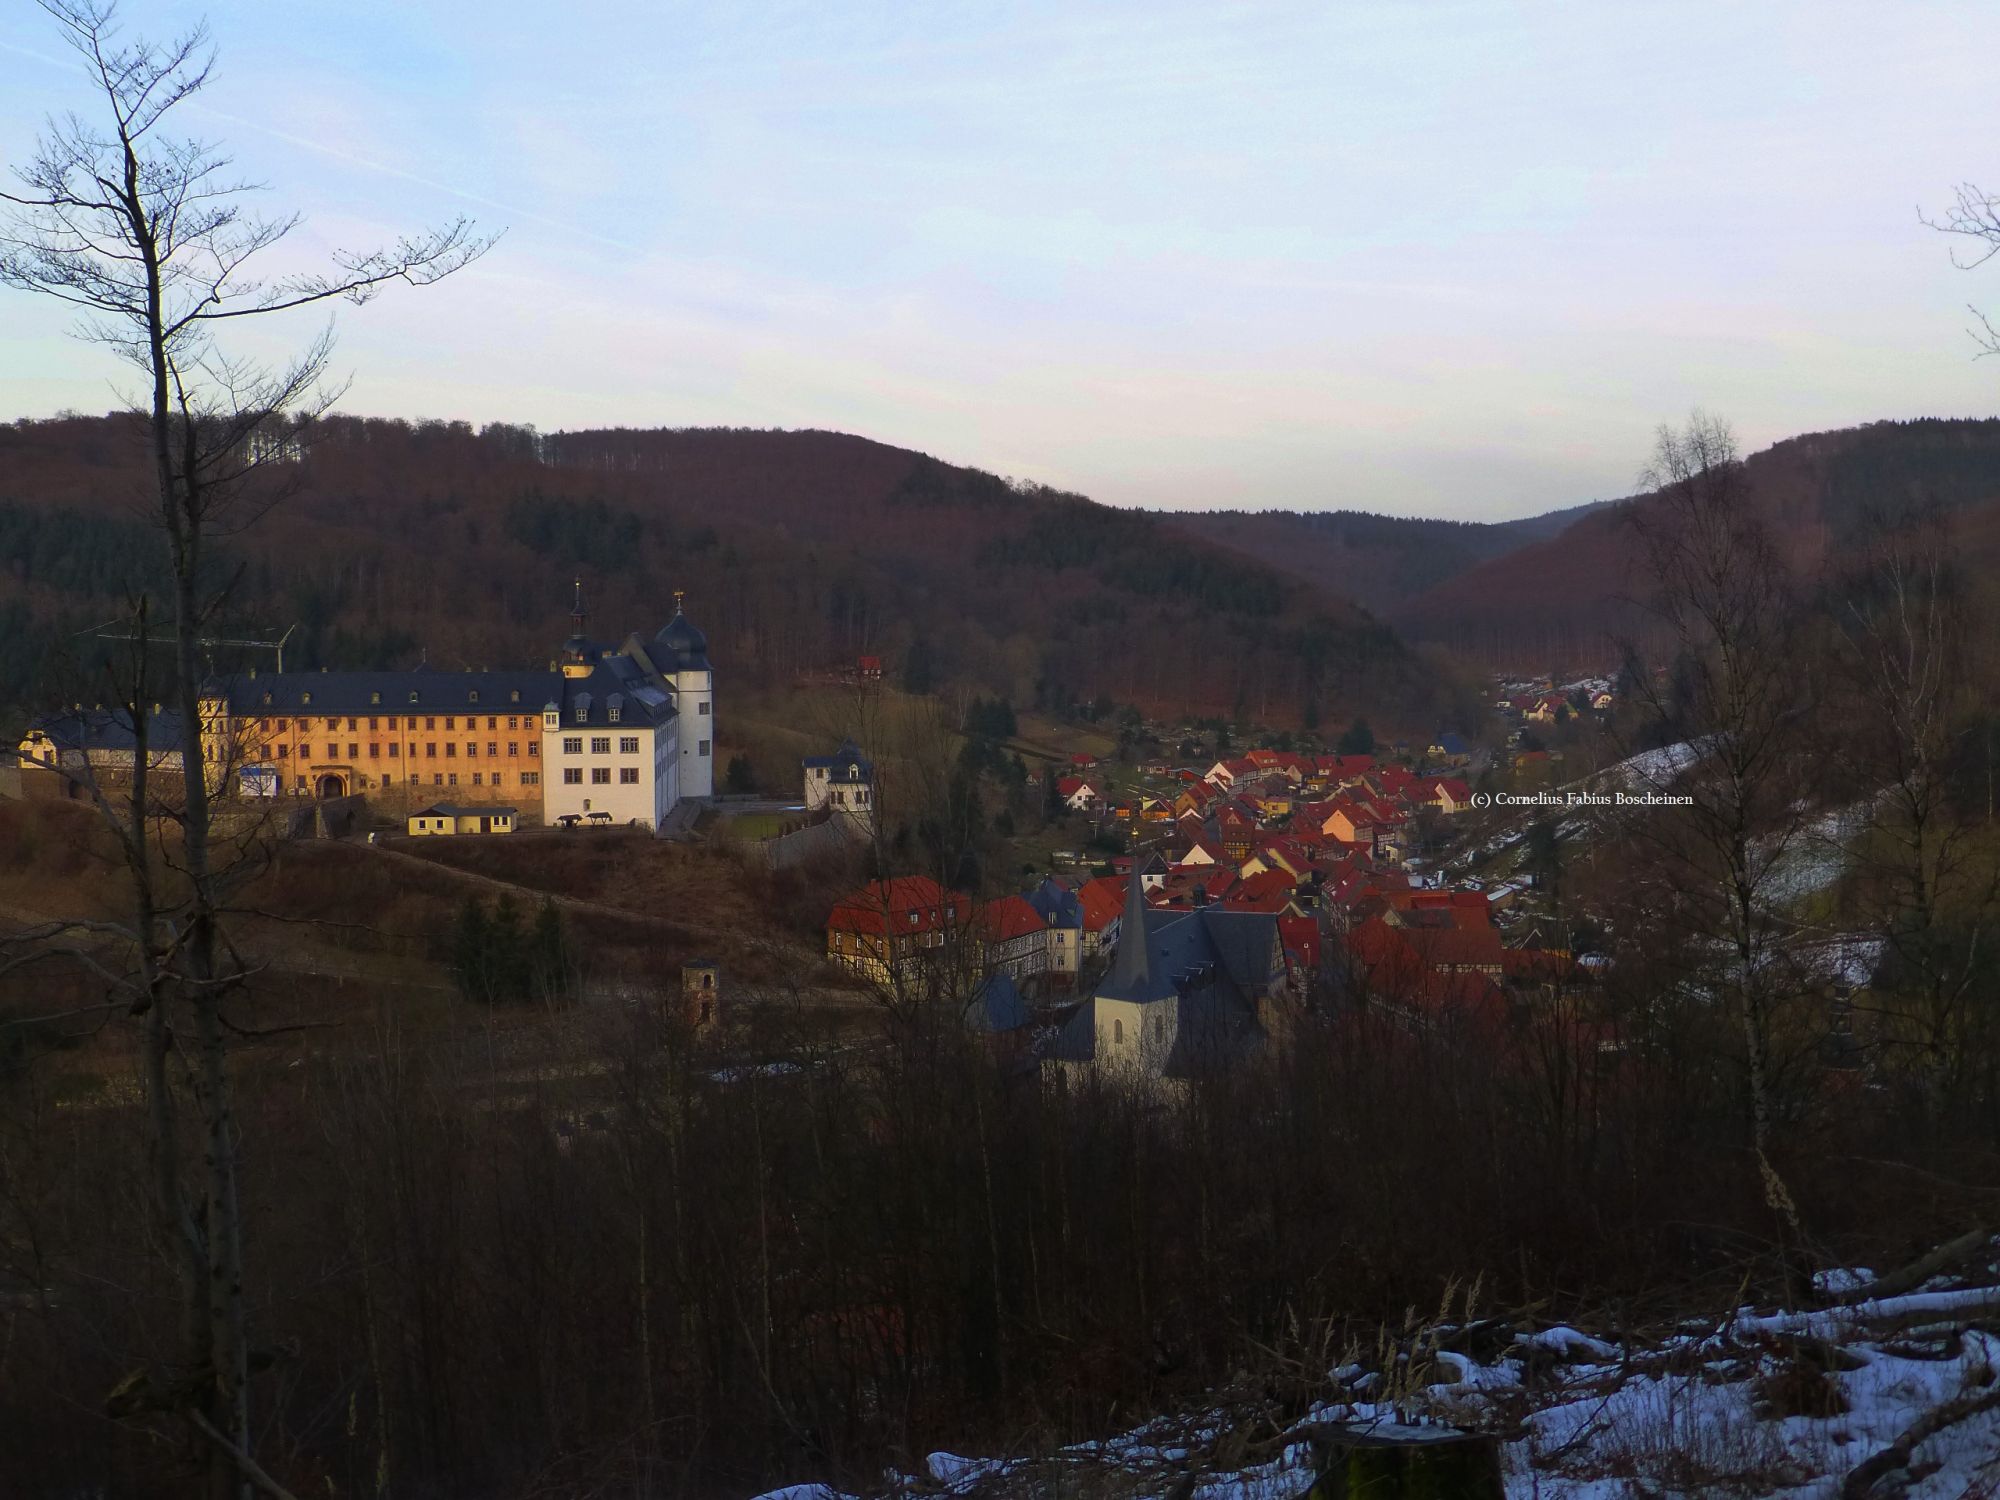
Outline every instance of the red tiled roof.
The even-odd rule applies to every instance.
[[[970,907],[969,898],[958,892],[947,892],[928,876],[910,876],[875,882],[842,898],[830,912],[826,926],[831,930],[881,934],[891,919],[897,933],[932,931],[946,926],[946,912],[956,912],[956,919],[964,918]],[[908,921],[913,912],[918,920]]]
[[[1095,933],[1102,931],[1122,913],[1128,881],[1122,878],[1101,876],[1092,879],[1079,888],[1077,893],[1082,912],[1082,923],[1084,930]]]
[[[991,942],[1006,942],[1043,930],[1045,925],[1039,913],[1019,894],[997,899],[986,904],[980,911],[979,932],[981,937]]]

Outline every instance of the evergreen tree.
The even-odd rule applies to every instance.
[[[460,910],[453,926],[450,967],[460,994],[467,999],[488,1002],[492,999],[489,926],[484,909],[476,898],[468,896]]]
[[[1336,754],[1343,756],[1373,754],[1376,748],[1376,739],[1371,729],[1364,718],[1356,717],[1337,743]]]
[[[924,695],[934,691],[935,671],[929,647],[924,637],[920,636],[913,641],[905,660],[904,673],[904,690],[913,695]]]
[[[739,753],[731,756],[725,774],[725,790],[731,794],[746,795],[756,791],[754,772],[748,759]]]
[[[527,941],[527,961],[525,965],[534,994],[550,999],[569,998],[571,988],[569,958],[563,919],[552,898],[545,897]]]

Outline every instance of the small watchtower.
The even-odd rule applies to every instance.
[[[682,970],[683,1010],[689,1024],[699,1027],[715,1024],[720,1019],[720,964],[711,959],[693,959],[684,964]]]

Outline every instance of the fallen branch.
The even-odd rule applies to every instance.
[[[1859,1464],[1847,1475],[1841,1490],[1842,1500],[1868,1500],[1878,1482],[1908,1467],[1915,1448],[1948,1427],[2000,1406],[2000,1387],[1990,1390],[1967,1393],[1939,1405],[1920,1418],[1887,1446]],[[1898,1492],[1907,1484],[1895,1486]]]
[[[1916,1290],[1933,1277],[1950,1268],[1963,1263],[1991,1245],[1992,1235],[1982,1227],[1976,1228],[1938,1247],[1901,1269],[1878,1278],[1873,1282],[1839,1299],[1843,1305],[1895,1296]]]

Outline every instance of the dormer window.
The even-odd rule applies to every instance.
[[[381,694],[379,690],[371,691],[370,698],[371,704],[379,705],[381,702]]]
[[[608,720],[611,722],[619,722],[621,715],[621,710],[618,705],[613,704],[608,707]]]
[[[511,691],[509,697],[510,703],[519,703],[521,695],[519,689]]]
[[[417,691],[413,690],[408,693],[408,702],[414,704],[419,702],[419,695]]]
[[[468,702],[475,704],[479,702],[479,694],[476,689],[470,691],[468,695]]]
[[[310,691],[302,693],[301,700],[302,705],[309,706],[313,700]]]
[[[272,695],[268,690],[262,694],[261,700],[262,704],[267,706],[272,703]]]

